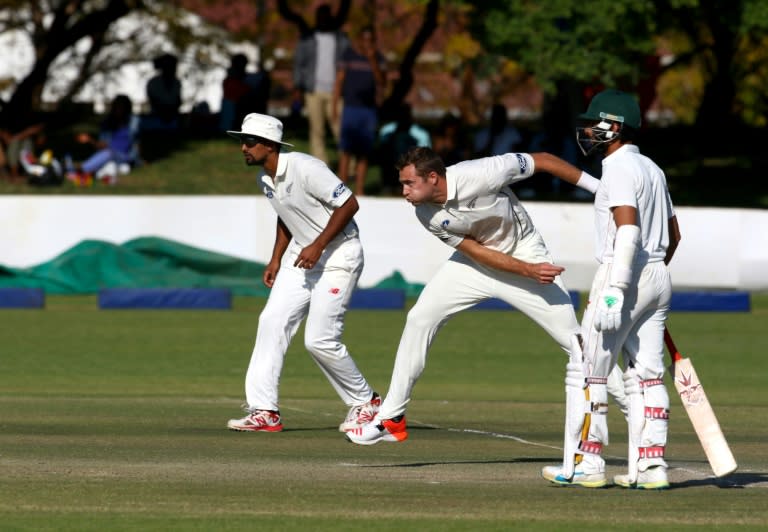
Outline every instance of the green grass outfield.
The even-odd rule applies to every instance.
[[[766,361],[768,354],[768,295],[756,295],[751,313],[673,313],[668,324],[681,350],[693,360],[738,461],[740,470],[726,479],[715,480],[673,388],[669,447],[671,491],[643,493],[613,488],[598,490],[552,487],[539,476],[541,467],[561,460],[564,356],[545,333],[517,312],[468,311],[451,320],[438,336],[408,411],[410,438],[405,443],[359,447],[346,442],[336,427],[347,411],[296,339],[286,359],[281,391],[285,432],[272,434],[238,434],[225,430],[226,419],[239,415],[244,374],[252,346],[261,299],[237,298],[233,311],[98,311],[95,297],[49,297],[46,310],[0,310],[0,530],[484,530],[638,530],[765,529],[768,524],[768,403]],[[385,394],[405,312],[355,310],[348,314],[345,340],[367,378]],[[606,450],[609,476],[625,470],[626,435],[622,419],[611,411],[612,443]]]

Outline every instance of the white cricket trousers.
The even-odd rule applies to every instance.
[[[367,402],[374,394],[341,340],[346,310],[364,265],[362,246],[358,238],[344,239],[338,236],[323,253],[317,265],[309,271],[292,266],[302,247],[292,242],[283,258],[281,267],[270,293],[266,306],[260,314],[255,344],[245,379],[246,400],[250,409],[267,410],[279,410],[278,391],[280,377],[287,348],[305,316],[305,347],[328,379],[344,403],[351,406]]]
[[[397,353],[389,389],[380,409],[379,419],[389,419],[403,414],[410,399],[413,387],[424,370],[428,350],[438,330],[455,314],[489,298],[498,298],[510,304],[533,320],[549,333],[565,352],[569,353],[571,336],[580,331],[570,297],[559,276],[553,284],[542,285],[531,279],[481,266],[457,251],[438,271],[425,287],[417,301],[409,312]],[[552,261],[543,241],[536,231],[518,243],[514,253],[515,258],[534,263]],[[510,339],[511,352],[514,348],[514,339]]]
[[[589,301],[582,320],[582,333],[585,345],[584,350],[585,359],[591,362],[592,376],[601,377],[607,376],[617,361],[618,355],[622,352],[637,370],[642,379],[655,379],[662,378],[665,372],[663,335],[670,304],[672,288],[668,267],[662,262],[653,262],[636,268],[634,278],[624,293],[621,326],[619,330],[606,333],[596,331],[594,326],[595,312],[595,304],[603,290],[608,287],[611,267],[611,263],[601,264],[596,272],[590,292]]]

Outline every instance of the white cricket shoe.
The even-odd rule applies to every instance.
[[[375,419],[371,422],[360,427],[350,430],[345,433],[347,439],[352,442],[361,445],[372,445],[380,441],[391,442],[401,442],[407,439],[406,422],[405,416],[399,416],[396,418],[384,420]]]
[[[353,429],[358,428],[372,421],[378,412],[381,404],[381,399],[379,395],[374,392],[373,397],[367,402],[361,405],[353,406],[349,411],[344,421],[339,425],[339,432],[346,432]]]
[[[663,466],[649,467],[646,471],[638,472],[638,477],[636,482],[631,482],[628,475],[618,475],[614,476],[614,483],[618,486],[631,489],[654,490],[659,490],[666,489],[670,487],[667,477],[666,468]]]
[[[579,486],[589,488],[601,488],[607,485],[607,480],[604,471],[586,472],[583,464],[577,464],[574,469],[573,477],[570,479],[563,475],[562,466],[545,466],[542,470],[542,476],[546,479],[555,484],[565,486]]]
[[[240,419],[230,419],[226,425],[230,430],[248,432],[256,432],[260,431],[267,432],[278,432],[283,430],[283,426],[281,420],[279,412],[275,412],[266,410],[253,410],[246,416]]]

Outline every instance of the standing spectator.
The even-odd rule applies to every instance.
[[[479,157],[485,157],[507,153],[515,152],[523,140],[521,135],[517,129],[509,122],[506,108],[503,104],[497,103],[492,106],[489,125],[476,133],[474,145],[475,155]]]
[[[246,72],[245,81],[248,89],[245,95],[241,100],[238,110],[238,119],[240,124],[247,114],[254,113],[264,114],[267,112],[269,99],[271,90],[271,79],[270,74],[264,67],[263,61],[259,61],[257,72]]]
[[[641,154],[634,142],[641,124],[641,109],[631,95],[609,88],[594,96],[585,113],[580,116],[584,125],[576,128],[578,143],[585,156],[594,151],[603,155],[603,172],[595,197],[595,223],[598,267],[582,322],[583,352],[568,363],[566,374],[566,413],[563,466],[547,466],[541,471],[544,478],[556,484],[596,488],[606,485],[605,462],[601,455],[604,445],[608,443],[607,412],[607,380],[621,353],[624,358],[624,390],[626,394],[628,432],[628,474],[614,476],[614,483],[622,487],[640,489],[661,489],[669,487],[665,457],[670,401],[664,382],[664,332],[671,299],[671,280],[667,265],[672,258],[680,239],[680,232],[664,173],[652,160]]]
[[[142,117],[140,131],[141,140],[144,148],[142,154],[145,161],[153,161],[164,157],[175,148],[180,139],[178,135],[169,135],[168,132],[177,133],[180,128],[180,109],[182,101],[181,96],[182,85],[176,74],[178,61],[176,56],[166,53],[154,59],[154,66],[160,72],[148,81],[146,88],[147,97],[149,105],[149,114]]]
[[[411,105],[403,102],[399,107],[396,119],[383,125],[379,131],[378,146],[378,152],[383,193],[395,193],[399,188],[398,172],[395,166],[399,157],[414,147],[432,147],[431,140],[429,132],[414,122]]]
[[[228,131],[240,141],[246,165],[263,167],[264,173],[261,178],[264,193],[277,214],[276,237],[272,256],[264,271],[263,283],[272,290],[260,317],[255,344],[246,377],[245,388],[248,414],[243,418],[229,420],[230,430],[275,432],[283,429],[278,402],[278,386],[286,349],[306,316],[304,345],[350,410],[339,430],[346,431],[371,420],[378,410],[380,400],[360,372],[341,339],[346,311],[363,267],[363,252],[356,223],[353,218],[359,207],[356,198],[322,161],[306,154],[281,151],[282,146],[292,146],[282,141],[283,123],[271,116],[253,113],[246,116],[240,131]]]
[[[338,65],[344,52],[349,46],[349,41],[346,35],[337,28],[329,4],[322,4],[317,7],[315,14],[315,30],[299,41],[295,54],[293,72],[294,96],[294,107],[305,104],[309,125],[309,142],[311,154],[327,163],[329,162],[326,150],[326,122],[330,128],[337,143],[340,135],[340,125],[338,116],[334,118],[331,111],[334,85]],[[339,112],[343,102],[337,102]]]
[[[385,84],[384,58],[376,49],[375,33],[372,27],[364,27],[357,35],[352,47],[345,51],[337,74],[332,105],[332,116],[338,117],[342,98],[344,103],[341,121],[339,176],[343,182],[347,182],[350,162],[355,158],[355,193],[359,196],[363,194],[370,156],[375,143],[378,120],[377,98],[382,95]]]
[[[432,135],[433,148],[438,155],[444,162],[446,166],[450,166],[464,160],[470,159],[472,154],[468,146],[467,135],[461,119],[450,112],[446,112],[440,120]]]
[[[398,163],[404,199],[415,206],[416,217],[429,232],[456,250],[427,284],[408,314],[395,359],[389,390],[374,420],[360,428],[347,433],[347,438],[356,444],[371,445],[380,441],[397,442],[407,439],[405,411],[415,384],[425,367],[428,349],[440,329],[453,315],[494,296],[512,305],[537,323],[568,353],[571,349],[571,340],[579,330],[571,299],[560,277],[565,268],[554,264],[543,239],[510,187],[510,183],[528,178],[535,172],[549,171],[572,183],[594,190],[599,182],[575,167],[549,154],[514,153],[462,162],[447,168],[435,152],[428,148],[415,148],[403,156]]]
[[[246,81],[246,72],[248,60],[245,54],[239,53],[231,56],[230,61],[230,66],[227,71],[226,76],[222,83],[222,96],[219,127],[221,131],[226,131],[234,128],[238,124],[242,123],[242,119],[238,119],[238,108],[241,104],[241,101],[249,91],[249,87]]]
[[[150,112],[141,128],[148,130],[177,130],[179,126],[179,115],[182,102],[181,95],[182,85],[176,74],[178,62],[176,55],[166,53],[154,59],[154,67],[160,72],[148,81],[146,89]]]

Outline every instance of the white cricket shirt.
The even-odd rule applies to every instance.
[[[669,220],[674,214],[674,208],[668,190],[665,174],[651,159],[641,154],[638,147],[632,144],[626,144],[604,159],[602,165],[602,176],[595,196],[596,258],[601,263],[612,263],[616,226],[610,208],[626,205],[637,209],[641,240],[638,252],[635,256],[635,264],[663,261],[669,244]]]
[[[444,205],[429,203],[416,206],[416,214],[419,220],[428,230],[450,246],[457,247],[467,235],[492,249],[508,254],[514,252],[517,241],[535,230],[528,215],[513,192],[507,185],[530,177],[534,172],[534,162],[529,154],[508,153],[502,155],[461,162],[446,169],[447,199]]]
[[[352,195],[351,191],[327,166],[323,161],[306,154],[295,152],[280,152],[275,179],[266,174],[262,175],[263,191],[278,216],[285,224],[291,233],[295,242],[303,247],[311,244],[324,229],[334,210],[344,204]],[[346,237],[358,237],[358,229],[355,221],[351,220],[341,233]]]

